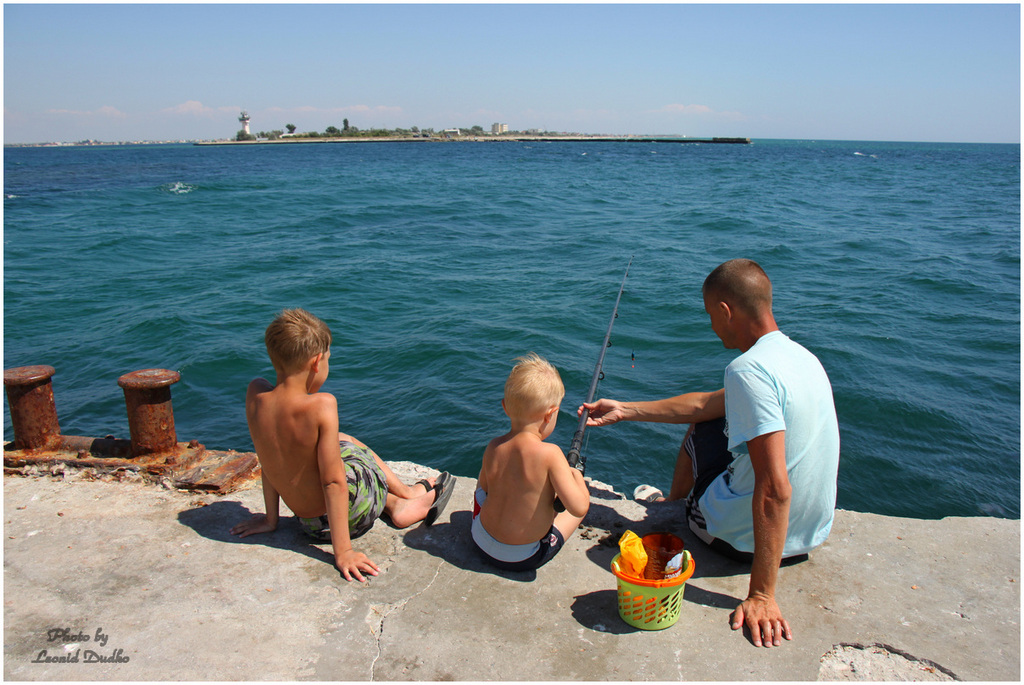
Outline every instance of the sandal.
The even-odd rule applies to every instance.
[[[660,501],[664,499],[662,491],[650,485],[643,484],[634,489],[633,498],[637,501],[651,503]]]

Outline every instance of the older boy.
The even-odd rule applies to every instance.
[[[560,447],[544,442],[554,430],[560,403],[564,396],[564,388],[557,370],[543,358],[532,353],[518,359],[507,380],[502,405],[511,422],[511,430],[503,436],[491,440],[484,453],[476,492],[471,530],[472,539],[486,561],[500,569],[516,571],[532,570],[540,567],[556,555],[566,540],[579,525],[589,509],[589,492],[580,472],[570,467]],[[566,510],[556,514],[553,503],[557,495]]]
[[[353,549],[351,540],[367,532],[381,513],[387,513],[396,527],[403,528],[423,520],[430,526],[448,503],[456,481],[445,472],[435,479],[420,480],[415,486],[406,486],[374,452],[356,438],[339,432],[337,399],[331,394],[318,392],[328,376],[331,339],[330,330],[320,319],[301,309],[284,310],[266,329],[265,343],[276,373],[276,386],[259,377],[250,383],[246,399],[247,421],[261,468],[266,513],[234,526],[230,531],[243,537],[277,529],[280,497],[300,520],[305,532],[322,539],[329,533],[322,526],[326,517],[336,565],[346,579],[365,582],[362,572],[377,576],[379,569],[367,556]]]

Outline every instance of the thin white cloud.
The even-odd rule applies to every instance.
[[[705,105],[691,104],[668,104],[661,108],[653,111],[650,113],[665,113],[688,114],[713,114],[714,110]]]
[[[240,108],[232,106],[211,107],[194,100],[190,100],[183,103],[167,108],[160,110],[162,113],[185,116],[197,116],[210,117],[222,114],[239,112]]]
[[[96,113],[105,116],[119,118],[125,118],[127,115],[116,108],[112,106],[104,106],[99,108]]]
[[[391,114],[399,114],[403,112],[402,106],[393,106],[379,105],[373,106],[361,104],[339,107],[327,108],[323,108],[312,106],[302,106],[286,108],[276,106],[268,108],[264,111],[268,113],[281,114],[279,113],[292,114],[300,113],[305,114],[311,113],[318,114],[376,113]]]
[[[183,115],[210,115],[214,110],[198,101],[190,100],[172,107],[163,109],[162,112]]]
[[[50,109],[46,111],[49,114],[77,116],[77,117],[86,116],[100,116],[116,118],[124,118],[128,116],[113,106],[104,106],[94,111],[89,111],[62,109]]]
[[[402,112],[402,108],[397,106],[391,106],[379,105],[375,106],[363,105],[355,105],[351,106],[341,107],[327,110],[328,113],[370,113],[393,114],[397,114]]]
[[[718,120],[738,122],[742,121],[746,121],[750,118],[738,111],[717,111],[707,105],[697,104],[687,104],[673,103],[654,110],[648,110],[648,114],[674,115],[689,116],[698,116]]]

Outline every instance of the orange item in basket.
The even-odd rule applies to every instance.
[[[627,530],[619,540],[620,554],[620,567],[623,572],[638,578],[644,577],[643,573],[648,561],[648,555],[645,549],[641,538],[631,531]]]

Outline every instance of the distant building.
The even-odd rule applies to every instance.
[[[510,130],[508,124],[494,123],[492,126],[491,132],[496,135],[499,134],[506,133]]]
[[[250,117],[246,111],[242,111],[240,115],[239,120],[242,124],[244,134],[250,135]]]
[[[448,128],[450,129],[445,129],[441,132],[443,136],[450,138],[451,137],[456,137],[461,136],[461,130],[458,128]]]

